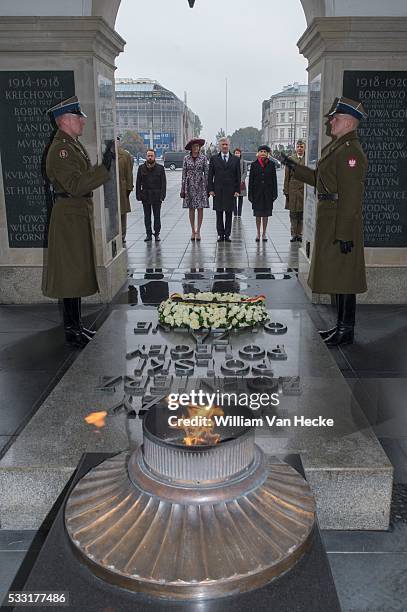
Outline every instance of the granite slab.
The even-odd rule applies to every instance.
[[[272,361],[274,378],[300,376],[301,394],[292,396],[280,392],[280,404],[269,415],[293,420],[296,415],[312,418],[321,416],[334,419],[334,427],[257,427],[256,433],[257,442],[267,454],[300,452],[307,476],[316,498],[319,521],[323,529],[388,529],[393,469],[328,350],[320,339],[308,314],[302,310],[271,310],[270,319],[287,325],[287,334],[273,335],[264,331],[230,334],[229,343],[236,358],[240,348],[248,344],[260,344],[267,350],[284,343],[287,361]],[[129,447],[129,421],[123,409],[115,413],[112,408],[119,405],[125,395],[120,383],[104,391],[99,390],[102,376],[118,377],[133,374],[133,360],[125,357],[140,345],[168,344],[167,354],[173,344],[187,344],[193,348],[194,341],[190,334],[149,330],[147,335],[133,333],[138,321],[151,321],[155,327],[157,316],[154,309],[118,309],[114,311],[45,401],[0,462],[0,489],[8,492],[0,500],[0,522],[4,529],[33,529],[39,525],[76,466],[84,452],[119,452]],[[84,421],[86,414],[101,410],[108,411],[105,427],[98,429]],[[137,418],[131,422],[132,440],[141,443],[141,420]],[[216,361],[216,375],[222,377],[221,362],[225,354],[219,351]],[[193,376],[206,377],[206,368],[196,368]]]

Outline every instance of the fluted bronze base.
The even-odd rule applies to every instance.
[[[175,599],[199,599],[219,597],[258,588],[290,569],[303,554],[311,541],[315,517],[314,499],[307,483],[294,469],[285,463],[266,465],[263,453],[256,447],[255,458],[249,470],[226,483],[196,487],[182,486],[158,479],[144,464],[141,449],[136,450],[131,457],[124,453],[107,460],[92,470],[75,486],[68,499],[65,511],[66,528],[75,551],[96,575],[116,585],[162,598]]]

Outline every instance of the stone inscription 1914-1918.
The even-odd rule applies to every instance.
[[[344,71],[343,90],[344,96],[361,101],[368,114],[368,118],[360,124],[358,132],[360,140],[369,162],[364,201],[364,218],[365,246],[376,247],[407,247],[407,71]]]
[[[2,175],[5,199],[9,244],[10,248],[41,248],[45,246],[47,215],[46,197],[42,172],[42,159],[45,149],[49,143],[53,129],[45,111],[62,100],[74,95],[74,71],[0,71],[0,144]]]

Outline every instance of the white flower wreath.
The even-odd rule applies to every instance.
[[[265,296],[258,296],[254,298],[236,293],[223,293],[201,292],[194,294],[173,294],[159,305],[158,309],[159,321],[162,325],[173,327],[187,327],[193,329],[225,328],[226,329],[252,327],[266,321],[268,317],[265,307]]]

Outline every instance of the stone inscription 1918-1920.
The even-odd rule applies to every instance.
[[[52,127],[48,118],[44,113],[49,108],[74,94],[74,71],[0,71],[0,144],[2,175],[4,189],[9,243],[10,248],[41,248],[45,246],[45,237],[47,218],[46,199],[41,165],[44,152],[52,134]]]
[[[407,247],[407,71],[344,71],[343,90],[344,96],[361,101],[368,114],[368,118],[362,122],[358,131],[360,140],[369,161],[369,166],[364,199],[364,216],[365,246],[378,247]]]

